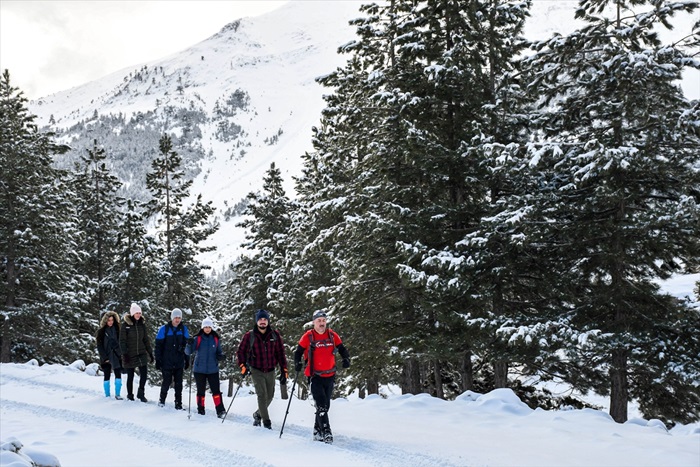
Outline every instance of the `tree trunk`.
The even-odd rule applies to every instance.
[[[462,381],[462,391],[473,390],[474,386],[473,367],[471,359],[472,355],[471,351],[465,351],[463,356],[462,363],[462,369],[461,373]]]
[[[376,377],[372,376],[371,377],[367,379],[366,383],[367,389],[367,393],[370,394],[379,394],[379,385],[378,380]]]
[[[498,361],[493,363],[494,377],[494,388],[504,388],[508,387],[508,363],[505,361]]]
[[[611,385],[610,408],[610,415],[616,422],[621,423],[626,422],[628,418],[627,407],[628,401],[627,350],[619,348],[612,351],[612,361],[610,371]]]
[[[436,358],[434,361],[434,371],[435,391],[435,396],[441,399],[445,399],[442,376],[441,373],[441,364]]]
[[[419,394],[421,391],[421,383],[419,362],[414,358],[407,358],[403,367],[402,390],[402,394]]]

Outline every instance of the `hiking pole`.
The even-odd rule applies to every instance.
[[[191,415],[191,403],[192,381],[192,376],[194,361],[194,354],[190,359],[191,361],[190,366],[189,383],[188,414],[188,419],[190,419]]]
[[[226,412],[223,418],[222,419],[222,424],[223,424],[235,398],[244,381],[245,377],[243,377],[237,388]]]
[[[295,375],[295,379],[293,385],[291,389],[291,397],[289,397],[289,400],[286,411],[282,426],[281,427],[279,438],[282,436],[287,417],[291,403],[291,402],[294,397],[294,392],[296,384],[298,377],[298,371],[296,371]]]

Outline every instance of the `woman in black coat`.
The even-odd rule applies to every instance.
[[[148,402],[145,396],[145,386],[147,379],[147,364],[154,361],[149,335],[146,325],[145,319],[142,315],[142,311],[139,305],[132,302],[129,313],[124,314],[123,319],[123,323],[120,334],[120,346],[122,354],[122,365],[127,373],[127,399],[134,400],[133,388],[134,372],[137,367],[139,370],[139,385],[137,393],[137,398],[142,402]]]
[[[118,314],[113,311],[108,311],[103,314],[100,323],[100,327],[96,333],[97,349],[100,356],[100,364],[104,374],[104,380],[103,385],[106,398],[110,396],[110,381],[111,373],[113,370],[115,377],[115,398],[121,400],[120,392],[122,383],[121,378],[121,353],[119,344],[120,324],[120,320]]]

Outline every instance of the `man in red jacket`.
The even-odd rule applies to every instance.
[[[300,339],[294,355],[296,373],[302,370],[301,355],[307,363],[304,374],[309,377],[310,389],[316,405],[316,414],[314,426],[314,440],[332,444],[333,438],[329,422],[328,412],[334,387],[336,370],[335,355],[336,351],[341,355],[343,368],[348,368],[350,364],[350,356],[337,333],[328,328],[326,313],[322,311],[316,311],[313,315],[313,328],[305,333]]]

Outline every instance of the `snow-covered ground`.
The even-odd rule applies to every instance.
[[[224,423],[215,416],[209,394],[207,398],[208,413],[203,416],[173,409],[171,391],[165,408],[157,407],[159,388],[146,386],[147,404],[105,397],[102,392],[102,376],[94,374],[94,365],[83,366],[80,361],[70,366],[34,364],[0,364],[0,434],[3,446],[23,444],[19,452],[50,461],[54,456],[62,466],[212,466],[247,465],[302,466],[306,465],[367,466],[663,466],[696,467],[700,465],[700,424],[677,426],[668,432],[659,421],[634,419],[618,425],[604,412],[593,410],[544,411],[530,409],[506,388],[483,395],[467,392],[454,401],[445,401],[425,395],[392,395],[334,400],[329,411],[336,443],[328,445],[311,440],[314,411],[311,400],[293,398],[282,438],[280,432],[288,401],[276,397],[271,406],[272,432],[252,425],[252,415],[257,403],[250,387],[242,386]],[[22,466],[20,457],[5,449],[0,454],[1,466]],[[184,402],[187,408],[189,392],[185,385]],[[228,408],[232,398],[223,397]]]

